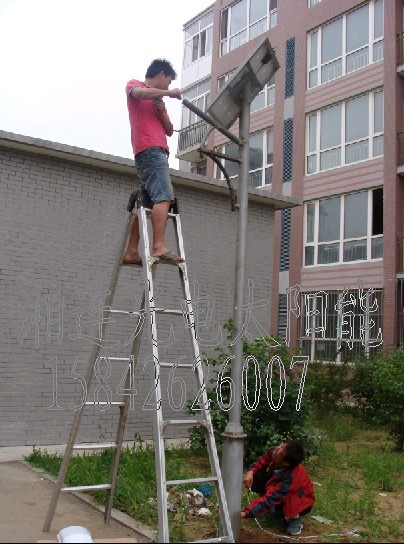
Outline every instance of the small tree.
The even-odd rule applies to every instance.
[[[369,359],[360,359],[354,365],[353,370],[354,374],[351,386],[351,391],[357,402],[356,410],[360,417],[375,424],[385,426],[389,431],[389,435],[394,441],[397,450],[402,452],[404,443],[404,418],[403,414],[404,398],[404,349],[402,347],[380,353]]]
[[[300,440],[305,447],[307,455],[316,454],[317,448],[315,440],[316,434],[305,427],[311,412],[311,403],[308,393],[301,384],[301,374],[290,370],[291,359],[285,347],[269,348],[270,339],[258,338],[250,342],[243,340],[244,363],[243,372],[243,392],[241,422],[244,431],[247,436],[245,440],[245,462],[249,463],[263,453],[270,447],[288,439]],[[215,378],[210,381],[213,387],[208,390],[208,396],[211,400],[210,407],[216,442],[220,447],[222,443],[222,435],[228,420],[227,410],[232,394],[230,349],[216,348],[217,356],[208,360],[210,366],[215,368]],[[190,433],[191,449],[205,449],[204,430],[195,427]],[[303,393],[300,405],[296,408],[299,391]],[[231,320],[224,326],[230,333],[232,325]]]

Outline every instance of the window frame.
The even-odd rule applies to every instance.
[[[259,188],[270,187],[273,183],[265,183],[267,176],[266,172],[271,170],[271,181],[274,162],[267,162],[268,150],[267,150],[269,135],[271,132],[273,138],[273,127],[269,127],[263,131],[252,133],[251,136],[262,134],[262,148],[263,152],[262,161],[262,167],[250,170],[249,171],[249,187]],[[250,180],[251,174],[254,174],[261,171],[261,185],[250,185]],[[224,180],[225,179],[222,172],[215,163],[214,172],[214,178],[217,179]],[[224,154],[226,154],[226,146],[232,142],[227,142],[215,149]],[[233,175],[228,177],[232,180],[237,180],[238,175]],[[221,163],[226,167],[226,160],[220,159]],[[273,151],[272,153],[272,160],[273,158]]]
[[[189,101],[197,106],[198,100],[203,99],[203,105],[199,108],[205,112],[208,105],[208,101],[210,94],[210,78],[208,78],[191,87],[184,91],[183,96],[184,98],[188,98]],[[182,105],[181,120],[181,130],[194,125],[202,120],[198,117],[188,108]],[[202,92],[198,92],[200,86],[201,86],[206,84],[208,85],[208,89]],[[196,88],[196,92],[195,96],[190,97],[186,95],[188,93]],[[191,122],[194,117],[195,121]],[[186,119],[186,122],[183,121]]]
[[[301,311],[298,323],[299,333],[299,344],[303,354],[308,355],[310,361],[320,360],[340,363],[344,360],[352,361],[360,354],[367,356],[380,350],[382,345],[383,293],[383,288],[365,288],[365,306],[366,312],[364,312],[359,301],[360,289],[348,287],[348,290],[330,290],[301,292],[299,296],[299,304]],[[350,324],[346,322],[342,323],[344,314],[349,311],[353,312],[352,330],[353,338],[345,338],[346,332],[342,333],[341,326]],[[324,316],[318,308],[316,295],[322,295],[326,301]],[[306,310],[310,310],[311,320],[311,328],[308,335],[306,327],[308,315]],[[314,330],[319,322],[327,325],[324,334],[320,329]],[[360,333],[361,325],[365,326],[362,337]],[[327,352],[320,354],[316,356],[316,352]],[[318,344],[324,344],[321,350]],[[344,297],[340,304],[339,297]],[[328,357],[335,353],[335,358]]]
[[[198,30],[184,39],[183,59],[182,66],[184,70],[199,60],[212,53],[213,49],[213,12],[207,14],[198,21]],[[204,19],[210,16],[212,17],[212,21],[205,26],[202,27]],[[202,55],[202,34],[205,34],[205,50]],[[187,61],[187,46],[190,46],[190,61]],[[197,40],[197,51],[196,56],[194,59],[195,44],[195,40]],[[210,49],[206,50],[206,45],[209,45]],[[207,38],[210,32],[210,40]],[[189,26],[191,27],[197,23],[193,23],[194,24]],[[185,28],[184,32],[186,32]]]
[[[307,114],[306,116],[305,171],[305,176],[309,176],[337,168],[341,168],[383,156],[384,152],[380,152],[376,150],[375,142],[383,137],[384,143],[384,124],[381,130],[375,130],[375,119],[376,95],[381,92],[383,96],[382,110],[384,113],[384,89],[380,88],[375,90],[357,95],[341,102],[336,103]],[[367,136],[353,140],[347,141],[346,134],[346,114],[347,104],[363,96],[368,96],[368,122],[369,130]],[[341,104],[341,132],[340,144],[325,148],[321,148],[321,125],[323,112]],[[347,162],[346,151],[348,146],[366,141],[368,139],[368,156]],[[327,167],[321,168],[321,162],[322,154],[332,151],[338,149],[340,150],[340,160],[338,164]],[[310,150],[311,142],[310,124],[312,119],[315,119],[315,135],[314,150]]]
[[[275,74],[271,79],[254,99],[251,103],[251,114],[261,110],[267,107],[273,106],[275,103]],[[256,108],[258,109],[253,109],[254,100],[255,100],[264,93],[264,105],[261,107]],[[270,101],[270,95],[273,95],[273,102]]]
[[[372,254],[373,240],[379,239],[383,239],[383,233],[379,234],[372,234],[373,226],[373,207],[374,191],[384,188],[380,187],[377,188],[365,189],[344,194],[333,197],[329,197],[305,202],[304,207],[303,240],[303,268],[308,269],[310,268],[339,265],[343,264],[383,260],[383,255],[378,257],[372,258]],[[362,236],[345,238],[345,199],[351,195],[359,193],[367,193],[367,216],[366,235]],[[319,241],[319,210],[320,202],[331,199],[332,198],[339,198],[339,237],[333,240],[325,241]],[[344,260],[344,247],[346,243],[357,241],[366,240],[366,259],[360,259]],[[319,263],[319,246],[333,245],[338,244],[339,257],[337,261],[326,263]],[[309,205],[314,205],[314,216],[313,239],[312,243],[307,241],[308,230],[307,226]],[[313,264],[306,264],[306,248],[313,247]]]
[[[260,35],[277,25],[277,5],[277,0],[267,0],[267,6],[266,15],[251,24],[250,19],[250,12],[251,0],[237,0],[237,1],[221,10],[220,21],[219,50],[219,56],[221,57]],[[246,7],[245,19],[246,23],[243,29],[233,34],[230,33],[231,26],[232,12],[235,6],[245,1]],[[276,8],[270,9],[273,2],[276,3]],[[259,24],[261,25],[255,34],[253,28],[257,28]],[[233,40],[238,36],[238,41]],[[235,44],[233,47],[232,43],[232,39]],[[225,36],[222,35],[225,29]]]
[[[375,39],[375,2],[385,0],[369,0],[369,2],[365,3],[334,19],[321,26],[314,29],[307,34],[307,66],[306,85],[308,90],[321,86],[379,61],[383,60],[384,56],[384,48],[381,56],[375,54],[375,48],[376,44],[381,44],[382,49],[384,44],[384,19],[383,22],[383,34]],[[366,5],[369,5],[369,31],[368,40],[366,44],[348,52],[347,49],[347,17],[352,13]],[[323,34],[323,28],[332,23],[341,19],[342,21],[342,54],[324,63],[321,62],[321,54]],[[347,58],[351,55],[368,47],[368,62],[362,66],[347,72]],[[322,71],[325,66],[330,65],[341,59],[341,73],[322,82]],[[312,43],[311,36],[317,33],[317,55],[315,66],[310,66]],[[317,83],[310,85],[311,74],[317,71]]]

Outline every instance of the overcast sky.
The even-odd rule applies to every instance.
[[[129,158],[133,158],[125,93],[126,81],[134,78],[143,80],[147,68],[153,58],[164,57],[171,61],[179,76],[173,86],[179,86],[183,51],[183,24],[213,3],[213,0],[154,0],[147,2],[134,0],[0,0],[0,130],[8,131]],[[172,99],[164,99],[176,130],[180,128],[180,102]],[[171,150],[170,166],[178,168],[178,161],[174,158],[177,144],[174,136],[168,140]]]

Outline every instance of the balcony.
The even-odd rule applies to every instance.
[[[397,70],[398,74],[404,77],[404,32],[397,35],[397,55],[398,53],[397,62]]]
[[[202,160],[200,156],[199,149],[204,143],[211,127],[204,121],[200,121],[181,130],[179,134],[178,143],[177,158],[190,162],[196,162]]]
[[[398,149],[397,168],[397,174],[401,176],[404,176],[404,132],[400,132],[402,133],[398,133]]]

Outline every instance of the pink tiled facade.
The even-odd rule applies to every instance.
[[[220,56],[221,15],[224,9],[238,3],[231,0],[217,0],[213,6],[213,41],[210,80],[210,93],[213,97],[217,91],[217,78],[237,68],[244,60],[250,51],[264,36],[268,37],[276,53],[280,66],[275,78],[275,104],[251,113],[251,134],[270,128],[273,132],[273,159],[272,184],[263,188],[279,194],[288,194],[303,200],[305,206],[291,210],[291,226],[288,265],[278,275],[274,273],[270,329],[275,334],[280,331],[280,295],[285,295],[288,287],[299,285],[302,306],[305,293],[313,293],[320,290],[331,293],[341,293],[345,286],[357,291],[359,282],[378,291],[379,317],[385,346],[397,344],[404,338],[402,318],[404,272],[399,250],[404,232],[403,206],[404,200],[404,182],[397,142],[399,133],[403,132],[404,76],[401,72],[398,41],[403,29],[403,0],[380,0],[364,2],[360,0],[323,0],[310,8],[308,0],[277,0],[277,25],[228,53]],[[366,159],[308,174],[306,170],[308,146],[308,116],[342,103],[345,109],[353,98],[369,95],[369,112],[375,112],[375,94],[381,91],[384,96],[382,141],[384,141],[383,150]],[[308,88],[308,46],[310,33],[342,17],[347,21],[349,13],[367,4],[372,18],[371,23],[376,25],[376,10],[383,4],[384,29],[383,34],[384,54],[360,68],[312,88]],[[340,215],[351,194],[368,191],[368,236],[367,258],[342,260],[341,254],[346,236],[342,235],[339,261],[314,265],[305,263],[306,204],[339,197],[341,202]],[[284,121],[293,118],[293,163],[291,183],[284,183]],[[285,99],[286,42],[294,37],[295,43],[294,66],[294,91],[291,97]],[[282,233],[280,212],[277,212],[274,235],[275,244],[273,259],[274,272],[282,269],[280,245]],[[302,339],[303,321],[298,319],[290,319],[291,346],[297,346]],[[209,137],[208,146],[212,148],[226,144],[225,138],[216,132]],[[375,209],[375,190],[383,189],[383,210]],[[375,230],[376,214],[383,213],[382,230]],[[369,50],[376,42],[376,31],[370,26]],[[207,160],[207,176],[215,176],[214,163]],[[369,252],[374,243],[383,246],[382,254]],[[369,127],[375,121],[376,113],[370,113]],[[372,128],[369,129],[369,143],[372,138]],[[356,295],[359,308],[359,290]],[[237,123],[232,129],[237,132]],[[376,136],[373,142],[376,151]]]

